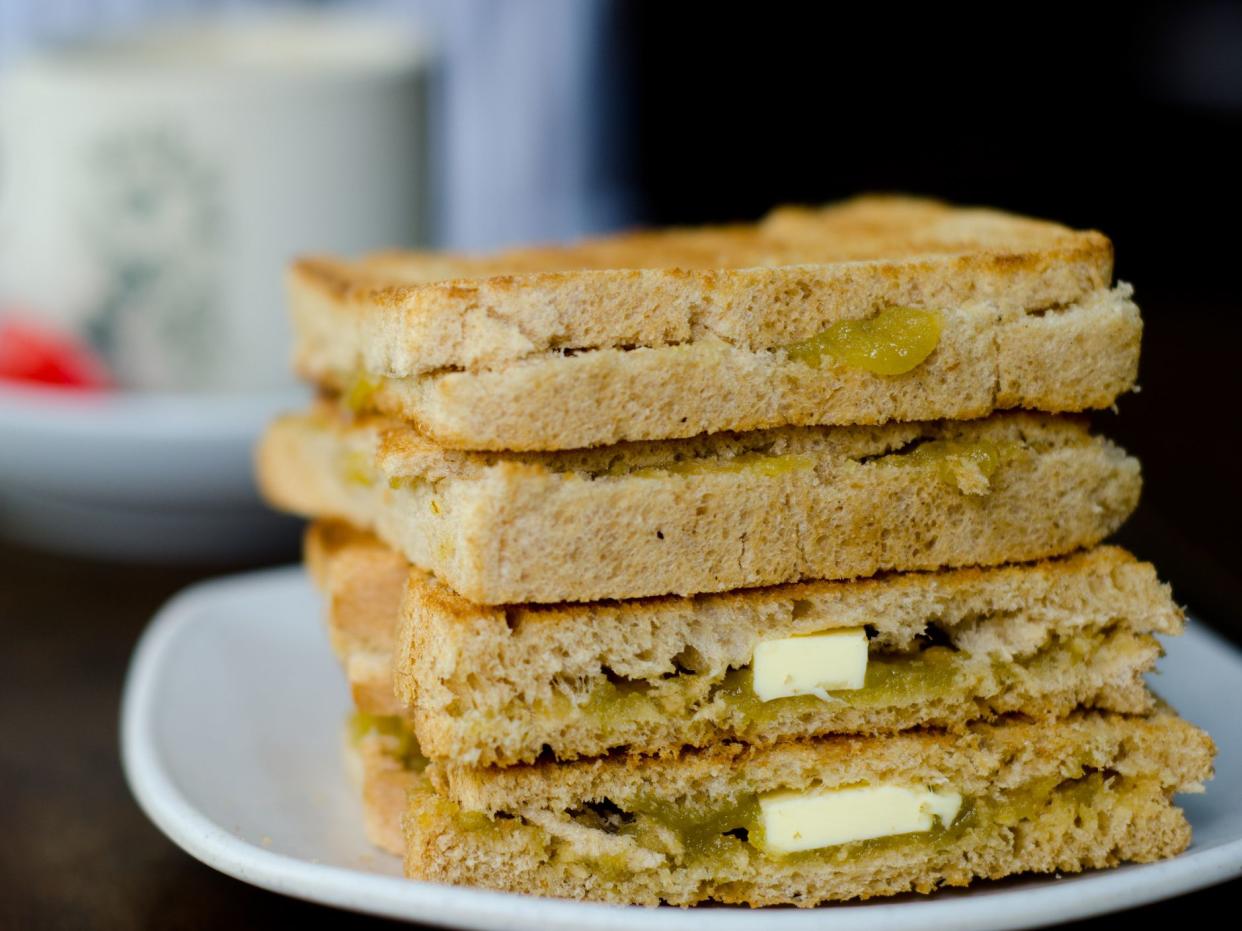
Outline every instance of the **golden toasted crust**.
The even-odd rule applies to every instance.
[[[379,716],[404,715],[407,708],[394,693],[392,652],[402,592],[410,568],[406,560],[370,534],[338,521],[317,521],[308,526],[304,539],[304,558],[310,574],[325,599],[325,614],[331,643],[342,664],[356,706],[363,712]]]
[[[474,454],[443,451],[415,438],[407,428],[370,419],[345,427],[318,413],[282,418],[270,427],[259,449],[259,483],[275,506],[312,516],[339,517],[369,529],[419,567],[432,572],[466,598],[485,604],[578,601],[729,590],[813,578],[851,578],[889,571],[1040,559],[1096,543],[1119,526],[1138,501],[1139,464],[1073,419],[1020,414],[996,415],[981,421],[846,428],[795,428],[551,454]],[[938,465],[902,455],[922,440],[941,440],[995,453],[992,477],[961,458]]]
[[[315,583],[326,599],[326,611],[335,646],[348,646],[350,652],[391,649],[400,593],[409,570],[407,561],[372,535],[339,521],[316,521],[308,527],[304,537],[304,559]],[[346,638],[347,644],[341,644],[338,638]]]
[[[1142,322],[1126,285],[1110,291],[1111,246],[1102,235],[984,210],[967,210],[906,198],[862,198],[818,210],[785,208],[755,226],[634,234],[567,247],[520,250],[488,258],[391,253],[352,263],[318,258],[297,263],[290,276],[298,371],[309,380],[343,391],[364,374],[368,405],[412,420],[439,444],[463,449],[550,450],[796,424],[844,424],[977,417],[1012,406],[1059,412],[1108,406],[1135,382]],[[941,317],[940,341],[930,357],[904,376],[875,375],[832,360],[813,367],[790,358],[783,348],[819,333],[838,320],[864,318],[891,304],[930,308]]]
[[[428,791],[427,778],[415,753],[410,755],[410,736],[398,737],[371,730],[358,735],[348,726],[343,743],[345,769],[363,801],[363,826],[368,840],[386,853],[394,854],[398,857],[405,853],[405,838],[401,831],[401,818],[411,791]]]
[[[425,777],[407,764],[396,748],[394,738],[372,731],[357,737],[347,734],[343,744],[346,769],[351,775],[363,802],[364,828],[369,841],[386,852],[399,856],[404,854],[405,846],[400,816],[406,806],[408,792],[423,785]]]
[[[549,350],[670,345],[714,335],[738,347],[765,348],[807,338],[837,319],[862,316],[885,303],[955,306],[964,298],[994,300],[1031,310],[1067,304],[1110,283],[1112,246],[1104,236],[989,210],[956,208],[923,199],[870,197],[816,210],[778,209],[760,225],[637,233],[570,246],[517,250],[484,258],[418,253],[386,253],[353,263],[329,259],[304,259],[291,270],[294,317],[299,330],[299,357],[313,369],[319,356],[346,363],[327,367],[400,376],[444,368],[481,369]],[[303,318],[324,311],[332,313],[326,334]]]
[[[652,905],[715,901],[750,905],[809,904],[918,891],[1029,871],[1064,872],[1165,858],[1184,850],[1191,836],[1183,815],[1169,800],[1175,792],[1199,790],[1211,773],[1212,744],[1206,735],[1165,711],[1146,718],[1083,714],[1059,723],[979,725],[968,738],[915,731],[882,738],[830,738],[758,750],[732,744],[657,760],[619,759],[488,771],[433,766],[432,782],[411,793],[406,821],[406,874],[416,878],[563,897]],[[711,859],[696,858],[674,840],[655,843],[585,825],[572,816],[586,804],[608,801],[624,812],[655,800],[675,806],[692,797],[722,804],[750,792],[859,782],[922,785],[959,791],[976,812],[939,839],[853,845],[790,859],[763,856],[742,841],[729,841]],[[489,822],[482,811],[507,815]]]

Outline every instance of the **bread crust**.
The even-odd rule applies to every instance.
[[[366,403],[411,420],[440,445],[466,449],[549,450],[795,424],[842,424],[975,417],[1012,406],[1058,412],[1106,407],[1135,383],[1142,322],[1127,285],[1111,290],[1112,246],[1103,236],[988,210],[968,210],[916,199],[872,197],[814,210],[781,208],[758,225],[632,234],[567,247],[518,250],[485,258],[394,252],[351,263],[330,259],[303,259],[289,273],[296,336],[295,366],[306,379],[343,391],[360,375],[377,387]],[[928,359],[903,376],[875,375],[829,360],[815,367],[790,359],[783,348],[818,334],[838,320],[865,318],[892,304],[929,308],[941,316],[941,341]]]
[[[850,428],[795,428],[551,454],[479,454],[440,450],[400,425],[371,418],[346,426],[322,412],[283,418],[270,427],[259,450],[259,483],[269,502],[300,514],[342,518],[368,530],[465,597],[482,604],[578,601],[720,591],[814,578],[861,578],[886,570],[912,570],[1039,559],[1094,544],[1117,528],[1138,502],[1139,463],[1073,419],[1022,414],[995,415],[980,421]],[[950,476],[899,455],[919,441],[937,440],[994,447],[998,465],[990,478],[963,466]],[[758,457],[760,468],[748,468],[746,456]]]
[[[355,705],[360,711],[377,716],[405,716],[407,707],[394,690],[392,654],[402,592],[410,568],[406,560],[370,534],[338,521],[317,521],[309,525],[304,536],[304,560],[313,581],[325,600],[324,613],[329,639],[345,673]]]
[[[370,842],[387,853],[402,857],[406,849],[402,828],[402,815],[410,791],[424,788],[425,777],[407,764],[398,751],[392,738],[372,731],[357,737],[347,734],[343,742],[345,768],[352,776],[362,801],[364,830]]]
[[[759,224],[627,234],[566,247],[536,247],[476,258],[432,253],[384,253],[353,263],[324,257],[300,260],[289,273],[300,360],[311,368],[372,371],[397,377],[448,368],[479,370],[549,351],[669,345],[714,336],[743,348],[767,348],[807,338],[836,320],[864,316],[887,304],[956,306],[966,299],[990,299],[1007,308],[1035,310],[1068,304],[1111,283],[1113,247],[1104,235],[985,209],[965,209],[916,198],[864,197],[818,209],[779,208]],[[316,329],[314,315],[327,315],[326,332]]]
[[[631,440],[680,438],[713,432],[811,424],[859,424],[982,417],[998,409],[1022,408],[1062,413],[1108,407],[1135,385],[1143,323],[1126,287],[1093,293],[1081,302],[1054,312],[1001,319],[991,305],[977,304],[940,312],[942,331],[936,350],[912,371],[900,376],[878,375],[828,359],[815,367],[790,358],[784,351],[743,349],[713,337],[669,346],[590,350],[568,356],[550,352],[484,371],[447,371],[397,378],[367,375],[374,388],[365,402],[370,408],[408,419],[439,445],[462,449],[525,450],[573,449]],[[348,392],[354,377],[350,372],[331,371],[304,375],[336,390]]]

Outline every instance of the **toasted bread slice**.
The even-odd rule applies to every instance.
[[[403,855],[405,846],[401,823],[402,812],[406,806],[408,793],[424,781],[425,760],[420,758],[412,735],[397,718],[378,718],[360,713],[349,722],[343,743],[345,768],[362,799],[364,816],[363,827],[369,841],[386,852],[399,856]]]
[[[322,521],[308,527],[304,537],[304,561],[316,586],[325,595],[327,620],[334,650],[341,656],[346,652],[391,650],[400,594],[409,570],[408,562],[372,535],[342,522]]]
[[[979,421],[836,428],[796,428],[547,454],[482,454],[446,452],[405,427],[376,417],[345,424],[327,404],[307,414],[288,416],[271,425],[258,451],[259,482],[269,502],[300,514],[341,518],[371,530],[417,566],[433,573],[466,598],[482,604],[578,601],[720,591],[813,578],[852,578],[884,571],[994,564],[1047,557],[1096,543],[1117,528],[1138,502],[1139,463],[1074,419],[1009,413]]]
[[[813,582],[690,598],[669,597],[582,605],[486,607],[467,601],[419,570],[411,569],[407,585],[389,570],[394,555],[373,537],[337,523],[320,520],[307,532],[308,554],[389,610],[388,641],[375,647],[374,664],[345,663],[359,708],[376,715],[410,714],[424,755],[474,765],[511,765],[547,754],[566,760],[625,747],[644,753],[735,738],[756,744],[831,733],[884,733],[921,725],[960,729],[972,721],[1018,711],[1030,717],[1061,717],[1080,705],[1135,714],[1150,710],[1151,698],[1141,679],[1160,653],[1152,634],[1177,635],[1184,617],[1151,567],[1118,548],[1105,546],[1056,560],[994,568],[889,575],[855,582]],[[750,682],[752,657],[761,642],[859,626],[870,630],[868,683],[851,691],[759,701]],[[329,623],[347,637],[361,618],[350,607],[365,603],[337,591]]]
[[[405,715],[405,704],[395,695],[392,656],[403,588],[410,570],[408,562],[373,536],[341,522],[319,521],[308,527],[304,540],[304,560],[327,605],[325,613],[331,643],[344,669],[356,707],[364,713],[376,716]]]
[[[1142,321],[1126,286],[1110,290],[1113,251],[1105,236],[988,210],[964,209],[911,198],[867,197],[816,210],[783,208],[756,225],[632,234],[567,247],[520,250],[483,258],[396,252],[354,262],[310,258],[296,264],[289,277],[298,369],[307,378],[352,395],[356,403],[407,417],[440,445],[463,449],[548,450],[798,424],[873,424],[896,420],[964,419],[1015,406],[1057,412],[1106,407],[1135,383]],[[929,354],[906,371],[881,373],[839,355],[797,351],[843,321],[866,320],[893,306],[932,311],[939,330]]]
[[[1079,705],[1140,714],[1152,706],[1141,676],[1153,668],[1161,650],[1152,634],[1180,634],[1183,615],[1151,566],[1114,547],[1101,547],[1068,557],[1030,564],[887,575],[862,581],[804,583],[691,598],[670,597],[579,605],[489,607],[472,604],[419,570],[411,572],[396,643],[395,677],[401,703],[409,707],[426,756],[472,765],[508,765],[550,754],[560,760],[597,755],[621,746],[645,753],[736,738],[753,744],[834,733],[885,733],[926,725],[959,730],[970,722],[1018,711],[1031,718],[1062,718]],[[866,680],[860,688],[761,700],[753,685],[754,657],[761,643],[856,627],[869,632]]]
[[[1188,846],[1190,828],[1170,798],[1177,792],[1200,791],[1211,773],[1212,743],[1206,735],[1166,710],[1144,718],[1090,713],[1055,722],[1010,721],[973,727],[963,736],[916,730],[883,737],[835,737],[756,748],[730,742],[656,759],[619,756],[581,762],[487,769],[432,764],[429,783],[412,791],[406,824],[406,872],[415,878],[560,897],[626,903],[687,905],[707,901],[753,905],[815,905],[821,902],[934,890],[1024,872],[1068,872],[1171,857]],[[960,795],[961,808],[927,830],[846,843],[784,856],[771,851],[760,810],[769,793],[825,791],[874,786],[912,787]]]

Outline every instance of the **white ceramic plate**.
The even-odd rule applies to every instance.
[[[215,559],[233,561],[269,555],[296,539],[295,523],[266,509],[259,500],[253,480],[252,449],[264,424],[279,412],[303,406],[306,393],[298,389],[261,395],[208,396],[119,393],[94,394],[3,384],[0,389],[0,529],[5,536],[48,548],[94,556],[162,562]]]
[[[344,773],[339,744],[350,699],[321,627],[320,604],[299,569],[289,567],[201,584],[178,596],[160,613],[141,641],[129,672],[122,714],[122,755],[129,785],[146,813],[173,841],[207,864],[244,881],[292,896],[371,913],[463,929],[699,929],[708,918],[703,909],[648,909],[591,905],[420,883],[400,878],[399,860],[373,851],[361,833],[361,807]],[[1053,923],[1142,904],[1242,875],[1242,718],[1233,707],[1242,691],[1242,654],[1200,625],[1171,642],[1157,688],[1189,718],[1210,730],[1220,747],[1216,777],[1206,794],[1182,799],[1196,833],[1192,849],[1174,860],[1059,879],[1039,878],[980,884],[967,890],[811,910],[711,908],[710,920],[716,931],[785,931],[829,927],[834,930],[1018,928]]]

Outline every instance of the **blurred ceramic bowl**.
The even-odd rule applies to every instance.
[[[252,449],[264,425],[277,413],[305,405],[306,393],[298,389],[262,394],[204,396],[82,392],[0,383],[0,535],[37,547],[93,557],[146,562],[249,561],[293,553],[299,522],[269,511],[259,499],[253,478]]]

